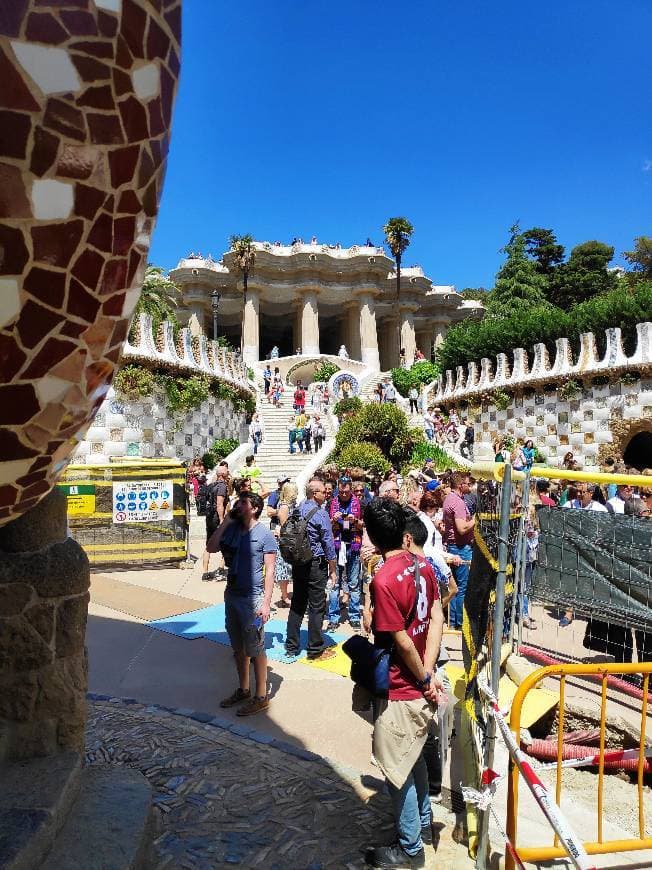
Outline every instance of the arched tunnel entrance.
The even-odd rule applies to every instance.
[[[652,466],[652,431],[640,431],[631,438],[624,451],[623,455],[623,459],[626,465],[631,466],[641,471]]]

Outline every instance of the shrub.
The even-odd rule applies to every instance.
[[[386,459],[379,447],[374,444],[367,442],[352,442],[343,448],[336,456],[337,465],[341,468],[349,468],[357,466],[365,471],[380,475],[384,474],[391,466],[390,462]]]
[[[437,471],[443,471],[449,469],[456,469],[461,467],[439,446],[430,442],[423,442],[415,445],[408,461],[402,469],[404,473],[413,468],[421,468],[428,458],[433,458]]]
[[[365,404],[359,412],[344,420],[336,434],[336,449],[338,454],[347,446],[354,442],[369,442],[379,447],[386,459],[399,466],[410,456],[415,443],[423,439],[422,433],[418,430],[410,429],[406,416],[396,405],[390,403],[381,405],[375,404]]]
[[[396,368],[392,369],[392,381],[395,387],[403,397],[407,397],[410,389],[413,387],[419,388],[422,384],[429,384],[437,378],[440,372],[440,366],[425,360],[414,363],[409,369],[403,368]]]
[[[168,410],[173,414],[185,414],[192,410],[199,408],[202,403],[208,399],[210,382],[207,376],[201,375],[195,375],[188,377],[175,376],[168,374],[157,374],[156,383],[165,393]]]
[[[565,401],[569,400],[580,394],[582,389],[581,384],[573,379],[568,379],[563,385],[559,387],[557,393],[559,398]]]
[[[207,470],[213,469],[217,464],[239,446],[239,439],[231,438],[220,439],[215,440],[207,453],[202,457],[202,461]]]
[[[328,361],[321,364],[316,368],[312,378],[313,382],[328,382],[333,375],[340,370],[340,367],[332,362]]]
[[[116,393],[128,400],[135,401],[151,395],[156,384],[154,376],[150,370],[136,364],[130,364],[120,369],[117,373],[114,379],[113,384]]]
[[[547,461],[547,457],[545,453],[537,446],[533,449],[535,450],[534,457],[534,463],[543,464]]]
[[[352,412],[356,413],[362,409],[363,403],[361,399],[357,396],[354,396],[342,399],[337,402],[333,409],[333,413],[340,419],[348,413]]]
[[[493,395],[491,399],[495,407],[499,410],[506,410],[510,406],[512,402],[512,398],[508,393],[503,390],[497,390]]]

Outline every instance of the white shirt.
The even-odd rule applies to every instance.
[[[607,504],[611,506],[615,514],[624,514],[625,501],[619,496],[617,495],[608,500]]]
[[[418,517],[422,521],[428,532],[428,538],[423,548],[424,554],[435,562],[444,576],[447,577],[451,574],[451,569],[445,561],[442,554],[443,552],[442,539],[431,518],[423,512],[418,512]],[[437,537],[440,539],[437,544]]]
[[[606,506],[598,502],[592,500],[584,509],[587,510],[599,512],[608,512]]]

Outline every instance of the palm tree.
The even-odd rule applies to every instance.
[[[230,251],[234,257],[234,266],[242,273],[243,281],[243,300],[242,317],[241,340],[241,351],[244,333],[244,314],[247,302],[248,280],[249,274],[253,267],[255,259],[255,249],[252,235],[246,234],[241,236],[233,235],[230,238]]]
[[[142,285],[141,294],[133,312],[130,330],[130,339],[134,338],[140,314],[144,313],[151,315],[153,323],[153,333],[156,337],[161,321],[170,320],[174,326],[178,328],[178,321],[175,311],[179,303],[179,289],[165,274],[162,268],[148,263]]]
[[[385,235],[385,242],[396,262],[396,301],[398,317],[397,338],[397,350],[401,348],[401,332],[400,315],[401,271],[402,255],[409,245],[414,229],[410,221],[403,217],[395,217],[389,219],[383,227],[383,231]]]

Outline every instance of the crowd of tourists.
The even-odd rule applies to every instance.
[[[373,761],[384,774],[394,807],[397,841],[368,850],[367,863],[375,867],[424,867],[424,843],[431,842],[432,803],[441,799],[441,746],[433,722],[436,708],[445,709],[451,691],[445,672],[448,655],[441,638],[446,620],[451,629],[462,629],[463,608],[471,563],[479,494],[476,481],[467,471],[437,471],[433,458],[402,476],[396,468],[379,477],[358,469],[325,465],[309,482],[302,500],[290,476],[281,475],[273,492],[265,492],[256,478],[253,454],[232,477],[223,461],[198,489],[195,502],[206,518],[206,550],[203,557],[204,579],[225,579],[226,628],[234,653],[238,686],[220,705],[236,708],[236,716],[251,716],[269,708],[264,623],[279,609],[288,610],[283,663],[292,664],[302,655],[301,626],[307,615],[307,659],[324,661],[336,655],[329,637],[347,622],[355,638],[373,637],[374,649],[389,651],[387,697],[375,697],[361,680],[354,690],[354,710],[369,710],[373,723]],[[531,509],[526,520],[526,583],[518,604],[525,627],[536,627],[528,612],[527,588],[537,561],[538,532],[536,514],[540,507],[589,510],[648,517],[652,515],[652,490],[618,486],[602,491],[594,484],[532,479]],[[562,626],[573,620],[571,611],[562,618]],[[211,558],[217,559],[215,571],[209,572]]]
[[[226,627],[234,653],[239,685],[221,704],[225,707],[237,707],[237,716],[250,716],[269,708],[264,625],[276,609],[288,609],[284,663],[294,663],[301,653],[301,624],[308,615],[307,658],[324,661],[336,655],[327,636],[347,623],[358,637],[373,636],[375,645],[392,650],[387,699],[379,699],[356,687],[356,709],[369,708],[374,722],[373,759],[385,775],[396,812],[397,843],[369,850],[368,863],[374,867],[423,866],[423,843],[431,842],[431,801],[441,800],[441,748],[432,722],[437,704],[445,704],[450,687],[444,674],[447,655],[442,639],[445,606],[451,627],[461,628],[463,602],[470,564],[476,502],[473,479],[465,472],[437,473],[433,459],[402,477],[395,468],[380,477],[366,475],[362,469],[326,466],[309,481],[305,498],[299,501],[297,486],[288,476],[280,476],[272,493],[256,492],[256,479],[250,476],[254,458],[232,477],[225,461],[217,466],[197,492],[196,502],[206,519],[206,550],[203,558],[204,580],[225,578]],[[211,557],[217,561],[214,572],[209,571]]]

